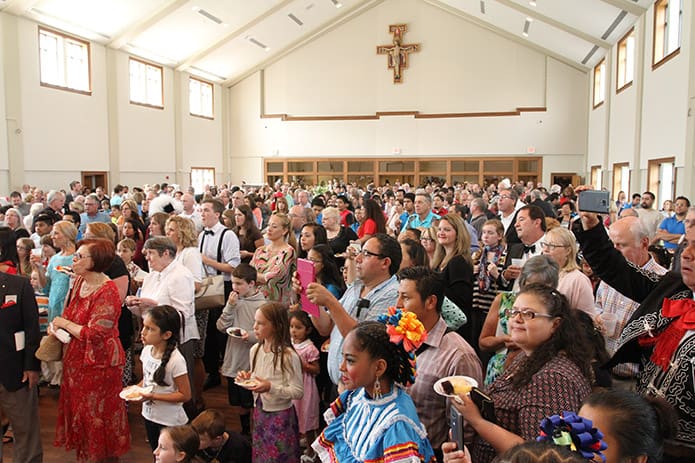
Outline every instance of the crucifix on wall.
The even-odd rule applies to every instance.
[[[377,46],[377,54],[384,54],[388,55],[388,68],[393,70],[393,83],[401,83],[403,70],[408,67],[408,59],[409,53],[416,52],[420,50],[420,44],[402,44],[403,34],[407,31],[407,25],[403,24],[389,25],[389,31],[393,36],[393,45],[385,45]]]

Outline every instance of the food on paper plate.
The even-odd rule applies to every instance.
[[[442,382],[441,386],[445,393],[451,395],[458,395],[467,394],[471,391],[473,386],[467,382],[464,378],[452,378],[449,380]]]

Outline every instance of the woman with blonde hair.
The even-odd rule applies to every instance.
[[[40,284],[43,288],[43,293],[48,295],[48,323],[52,322],[55,317],[62,316],[64,307],[64,303],[70,287],[70,274],[62,268],[72,269],[73,257],[76,250],[77,229],[73,223],[65,220],[54,223],[50,236],[54,246],[60,250],[50,258],[47,268],[35,261],[32,266],[37,273]],[[60,386],[62,378],[62,361],[42,363],[42,372],[45,380],[53,386]]]
[[[434,225],[428,228],[419,228],[420,232],[420,242],[424,248],[426,252],[431,267],[434,268],[434,257],[437,246],[437,227]]]
[[[204,273],[202,259],[198,244],[194,221],[180,216],[170,216],[166,223],[165,229],[166,236],[176,245],[177,250],[174,262],[178,261],[192,273],[194,280],[194,285],[196,292],[200,289]],[[209,314],[209,310],[195,310],[195,317],[200,339],[194,341],[193,355],[194,361],[194,370],[190,376],[193,381],[192,393],[193,405],[198,409],[204,409],[202,394],[205,377],[205,372],[202,359],[204,355],[207,329]],[[190,406],[183,406],[191,413]]]
[[[591,281],[581,270],[577,262],[577,254],[578,246],[573,233],[561,226],[548,231],[541,243],[543,254],[556,261],[560,267],[560,276],[557,290],[568,298],[571,308],[582,310],[590,315],[594,315],[594,299]]]
[[[290,219],[287,215],[280,213],[275,213],[270,217],[266,233],[266,237],[269,243],[256,249],[250,265],[257,269],[257,281],[259,288],[269,301],[278,302],[289,305],[291,301],[292,291],[292,278],[296,265],[296,241],[291,229]]]
[[[473,288],[473,267],[471,255],[471,238],[463,219],[456,214],[447,214],[439,220],[437,235],[437,243],[432,262],[432,268],[436,271],[441,272],[445,283],[445,306],[443,306],[443,316],[449,326],[455,329],[469,344],[474,345],[471,309],[472,308]],[[459,312],[465,316],[465,321],[455,310],[449,312],[446,308],[447,300],[458,308]]]

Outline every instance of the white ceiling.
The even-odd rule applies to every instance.
[[[0,10],[36,21],[183,71],[230,85],[324,32],[385,0],[0,0]],[[581,69],[589,69],[605,55],[607,49],[618,41],[654,0],[535,0],[535,7],[530,0],[421,0],[446,11],[515,39]],[[528,36],[523,35],[525,24],[529,19]]]

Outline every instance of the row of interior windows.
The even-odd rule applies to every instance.
[[[654,69],[672,57],[676,55],[680,48],[682,20],[682,0],[657,0],[654,7],[654,24],[652,62],[652,69]],[[616,94],[630,86],[634,78],[635,56],[635,32],[633,27],[618,43],[616,65]],[[604,58],[594,67],[593,76],[594,80],[593,93],[593,108],[599,107],[605,100],[606,84],[606,59]]]
[[[39,27],[40,77],[42,85],[64,89],[91,95],[90,68],[90,47],[88,42],[54,31]],[[130,91],[130,102],[163,109],[163,68],[131,57],[129,61]],[[191,115],[214,119],[214,84],[190,76],[189,81],[189,110]]]

